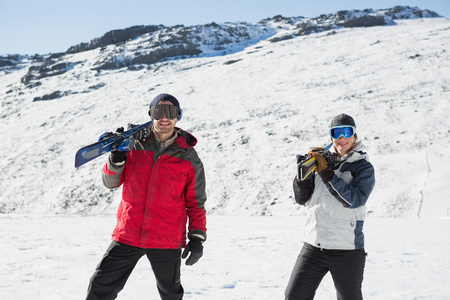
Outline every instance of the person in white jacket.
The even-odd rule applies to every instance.
[[[341,114],[332,119],[329,131],[332,142],[331,148],[326,151],[322,148],[314,148],[308,153],[308,157],[315,157],[317,168],[313,174],[302,180],[296,176],[293,183],[294,193],[296,202],[307,207],[308,211],[305,229],[304,245],[297,259],[285,292],[285,300],[294,299],[298,300],[313,299],[316,291],[323,277],[330,271],[336,290],[338,300],[351,300],[362,299],[362,285],[366,256],[364,241],[363,227],[366,213],[366,203],[375,185],[375,178],[374,169],[363,149],[362,143],[358,140],[355,123],[352,117],[346,114]],[[331,153],[336,153],[332,164],[329,158]]]

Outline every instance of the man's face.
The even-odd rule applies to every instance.
[[[177,122],[177,118],[171,119],[167,118],[167,117],[164,113],[163,116],[158,120],[154,119],[153,121],[154,131],[157,133],[164,134],[173,132],[174,129]],[[169,101],[162,101],[158,103],[158,107],[160,105],[169,105],[173,106],[173,104]]]

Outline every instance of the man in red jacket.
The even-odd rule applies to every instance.
[[[138,138],[129,151],[112,151],[103,169],[102,179],[105,186],[110,189],[123,185],[122,198],[117,214],[117,223],[112,236],[113,240],[91,278],[86,299],[115,299],[124,286],[130,274],[140,258],[145,254],[149,260],[157,282],[157,287],[162,300],[182,299],[184,293],[180,278],[181,257],[186,258],[190,252],[185,265],[192,265],[198,261],[204,252],[202,244],[206,239],[206,219],[204,205],[206,200],[205,187],[205,175],[202,163],[193,147],[197,141],[192,135],[175,126],[182,114],[178,100],[174,96],[167,94],[159,94],[150,104],[149,113],[154,125]],[[186,224],[189,219],[188,234],[189,242],[186,246]],[[181,247],[185,249],[181,255]]]

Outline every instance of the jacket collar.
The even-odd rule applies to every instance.
[[[341,156],[341,161],[344,162],[352,162],[364,159],[368,161],[368,157],[367,152],[363,151],[365,147],[362,143],[362,141],[359,141],[356,146],[356,147],[342,157]],[[330,148],[330,152],[334,153],[338,153],[337,152],[334,146]]]

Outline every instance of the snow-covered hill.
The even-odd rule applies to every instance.
[[[373,12],[369,10],[344,18],[345,22],[362,22],[365,18],[376,22],[381,14],[389,26],[354,27],[344,26],[335,20],[326,28],[301,34],[299,24],[312,24],[310,19],[275,17],[251,26],[253,34],[224,43],[223,49],[218,49],[217,44],[224,41],[214,36],[216,44],[208,46],[206,36],[194,48],[203,52],[186,56],[170,56],[151,63],[137,63],[138,53],[147,53],[155,38],[149,32],[127,41],[64,53],[33,57],[9,56],[15,63],[5,63],[0,70],[0,94],[3,137],[0,165],[0,213],[72,213],[86,214],[115,213],[121,190],[109,191],[101,185],[100,172],[105,156],[77,169],[73,167],[75,153],[78,148],[95,141],[100,134],[131,123],[142,123],[148,120],[147,107],[153,97],[162,92],[172,93],[180,100],[185,115],[178,125],[196,136],[199,142],[196,148],[206,167],[208,200],[207,209],[210,214],[271,215],[302,214],[302,208],[294,203],[291,184],[295,171],[295,155],[328,143],[327,128],[332,117],[342,112],[348,113],[356,119],[359,135],[367,146],[370,157],[376,169],[377,184],[368,204],[371,216],[450,216],[450,208],[443,189],[450,175],[447,148],[450,141],[449,101],[450,89],[450,20],[443,18],[417,18],[437,15],[430,12],[393,17],[383,11]],[[223,29],[240,25],[220,25],[220,33],[229,32]],[[103,66],[112,62],[119,62],[114,68]],[[324,26],[332,17],[322,16]],[[163,27],[158,34],[162,36],[168,29]]]

